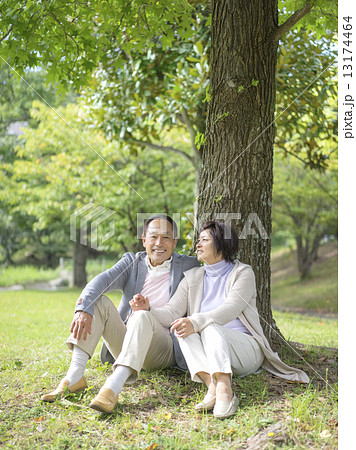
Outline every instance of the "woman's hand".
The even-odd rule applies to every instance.
[[[176,331],[177,336],[180,338],[184,338],[195,332],[194,328],[189,318],[182,318],[175,320],[171,325],[170,331],[172,332]]]
[[[129,303],[133,311],[145,310],[149,310],[149,306],[150,308],[148,297],[144,297],[140,294],[136,294],[133,298]]]

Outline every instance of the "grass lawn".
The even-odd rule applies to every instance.
[[[9,286],[13,285],[22,284],[32,283],[38,281],[47,281],[52,280],[58,277],[59,271],[58,269],[49,269],[39,268],[32,266],[26,265],[24,266],[10,266],[4,269],[0,269],[0,287],[5,286]]]
[[[306,344],[283,356],[285,361],[306,371],[312,380],[308,386],[288,383],[263,372],[240,379],[234,378],[234,390],[241,400],[237,415],[223,421],[214,419],[211,414],[196,413],[193,405],[204,397],[204,388],[190,380],[186,374],[173,369],[160,371],[142,372],[134,385],[125,386],[113,415],[100,414],[87,407],[112,369],[100,364],[98,353],[100,346],[88,365],[87,378],[90,389],[52,404],[41,403],[40,394],[52,390],[66,373],[71,355],[64,344],[73,314],[73,306],[80,291],[70,290],[57,292],[25,291],[0,292],[0,396],[0,445],[6,448],[44,448],[59,449],[82,448],[119,449],[218,449],[243,448],[256,449],[281,447],[285,449],[324,448],[337,448],[337,352],[333,349],[314,346],[336,347],[337,343],[336,321],[287,313],[275,312],[277,324],[286,337]],[[118,304],[119,296],[110,295],[114,302]]]
[[[318,314],[323,313],[328,313],[333,314],[337,313],[338,279],[338,274],[337,243],[330,242],[321,246],[318,253],[318,258],[313,265],[310,277],[300,282],[295,251],[285,249],[272,253],[271,268],[272,273],[271,290],[272,307],[296,312],[301,311],[310,311]]]

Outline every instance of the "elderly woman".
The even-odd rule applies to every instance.
[[[234,259],[238,249],[238,238],[236,232],[224,223],[211,221],[202,226],[197,246],[198,259],[203,262],[204,266],[191,269],[184,273],[184,277],[174,295],[166,306],[158,309],[150,308],[149,299],[138,295],[131,300],[131,307],[137,314],[153,314],[163,326],[170,327],[175,332],[188,366],[193,381],[206,383],[208,390],[203,400],[194,407],[198,410],[212,410],[215,418],[224,418],[232,415],[237,411],[238,399],[233,393],[231,383],[232,375],[244,376],[257,371],[261,366],[275,375],[288,380],[305,383],[309,381],[308,377],[303,371],[289,367],[281,361],[277,354],[273,352],[262,330],[256,305],[256,291],[254,274],[251,267]]]

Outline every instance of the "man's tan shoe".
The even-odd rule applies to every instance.
[[[106,413],[112,413],[115,407],[118,400],[118,396],[114,397],[114,393],[111,389],[102,387],[104,388],[101,388],[98,394],[92,401],[89,406],[91,408],[98,411]]]
[[[68,388],[69,381],[63,378],[57,388],[53,391],[47,394],[42,395],[41,398],[42,401],[50,402],[54,402],[57,398],[58,399],[62,398],[68,389],[69,393],[73,393],[78,392],[87,388],[88,386],[85,377],[83,376],[78,382],[73,385],[69,387]]]

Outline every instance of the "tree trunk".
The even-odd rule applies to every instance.
[[[208,109],[205,138],[205,144],[202,148],[202,162],[197,211],[198,226],[207,219],[218,219],[223,217],[235,224],[240,233],[240,260],[251,265],[256,275],[257,295],[257,304],[261,319],[261,324],[267,337],[274,348],[278,348],[282,341],[272,315],[270,297],[270,250],[272,190],[273,182],[273,149],[275,133],[274,120],[275,96],[275,77],[278,44],[274,37],[278,24],[278,9],[277,0],[257,0],[253,2],[242,0],[212,0],[212,41],[210,71],[210,88],[211,98]]]
[[[73,259],[73,285],[81,288],[85,286],[87,282],[86,264],[88,256],[89,251],[87,246],[81,245],[78,239],[75,243]]]
[[[316,259],[321,240],[323,235],[321,234],[316,236],[315,236],[313,240],[311,250],[309,247],[309,241],[307,238],[303,243],[303,237],[300,235],[296,237],[297,251],[298,270],[300,275],[300,279],[303,280],[309,277],[313,263]]]
[[[5,267],[10,266],[15,264],[12,258],[12,254],[10,250],[7,246],[4,246],[5,254],[5,263],[4,265]]]

